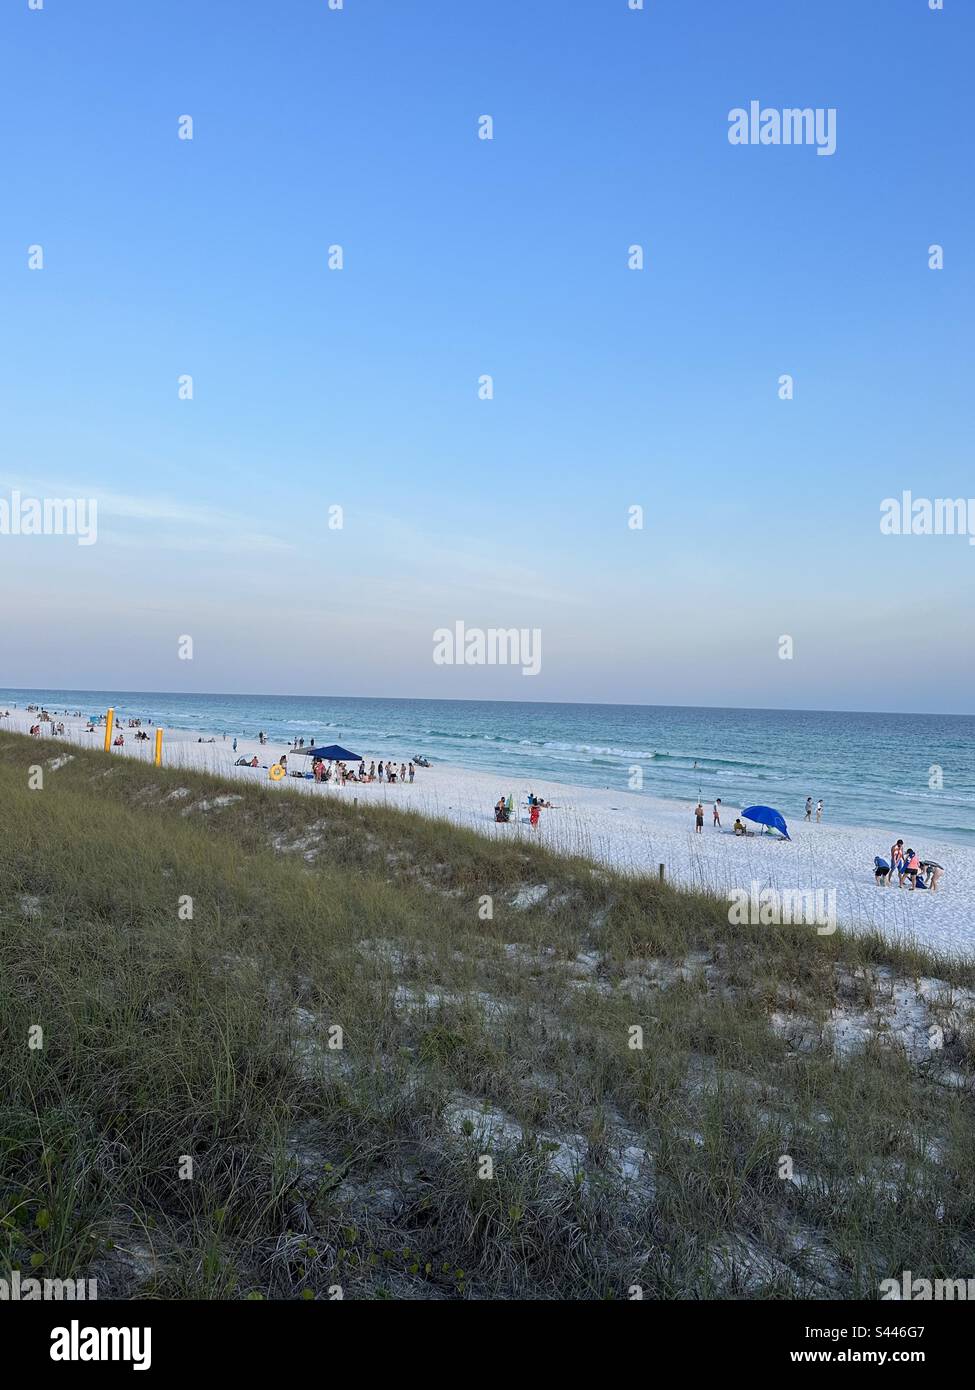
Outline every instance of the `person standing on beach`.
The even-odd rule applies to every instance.
[[[235,736],[232,743],[232,750],[236,755],[238,739]]]
[[[811,797],[807,797],[805,805],[805,820],[810,821],[811,819],[813,807],[813,801]]]
[[[920,865],[919,858],[913,849],[909,847],[906,852],[906,859],[903,868],[903,872],[899,878],[899,887],[903,884],[904,877],[910,878],[910,891],[915,891]]]
[[[713,827],[720,828],[721,823],[720,818],[721,799],[717,798],[713,804]]]
[[[817,804],[816,813],[816,821],[821,822],[823,811],[823,802],[821,798]]]
[[[891,846],[889,854],[891,875],[896,872],[900,875],[901,866],[904,856],[904,843],[902,839],[899,839]]]
[[[412,760],[409,764],[408,773],[410,783],[413,783],[415,774],[415,769]]]
[[[703,833],[704,815],[703,804],[699,802],[695,809],[695,833]]]

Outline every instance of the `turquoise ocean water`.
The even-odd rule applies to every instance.
[[[643,706],[134,692],[0,689],[0,705],[43,703],[50,709],[95,713],[114,705],[119,717],[139,716],[170,727],[253,737],[262,728],[283,745],[298,736],[318,742],[338,742],[367,757],[393,756],[398,762],[417,754],[473,769],[498,771],[530,787],[533,779],[627,791],[631,767],[641,767],[645,794],[681,800],[720,797],[732,806],[760,803],[778,807],[788,820],[801,818],[806,796],[823,799],[828,821],[882,826],[904,834],[927,829],[957,841],[975,843],[975,716],[882,714]]]

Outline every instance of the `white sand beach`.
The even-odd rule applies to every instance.
[[[415,783],[324,785],[291,777],[272,783],[267,768],[286,751],[291,769],[308,764],[282,741],[239,738],[236,754],[231,739],[194,731],[165,731],[163,766],[198,769],[299,794],[325,795],[417,810],[510,841],[529,836],[556,850],[583,855],[626,872],[657,874],[661,863],[668,881],[724,893],[733,889],[835,891],[838,923],[853,929],[876,928],[892,940],[913,942],[966,957],[975,957],[975,849],[913,832],[909,824],[853,828],[788,817],[791,842],[761,833],[737,838],[731,828],[739,807],[729,802],[723,809],[721,831],[712,827],[709,803],[702,835],[694,833],[693,803],[667,801],[632,792],[586,788],[472,771],[445,763],[417,769]],[[886,858],[892,841],[899,837],[946,868],[936,892],[875,886],[874,855]],[[523,804],[529,790],[553,806],[543,811],[536,830],[519,817],[506,824],[496,824],[492,808],[502,794]],[[50,711],[65,726],[64,741],[100,750],[105,732],[85,733],[86,720]],[[134,730],[122,726],[125,744],[114,753],[152,762],[154,728],[146,725],[150,742],[135,743]],[[0,727],[25,733],[38,716],[13,708]],[[234,767],[236,757],[256,755],[262,765],[256,769]],[[392,754],[396,764],[408,760],[414,749],[404,748]],[[385,757],[366,750],[366,759]]]

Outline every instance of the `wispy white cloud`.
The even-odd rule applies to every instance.
[[[123,549],[144,550],[149,543],[163,550],[205,554],[229,554],[252,553],[256,551],[275,552],[292,550],[293,546],[288,542],[279,538],[244,532],[219,535],[183,535],[170,532],[158,535],[150,542],[141,534],[129,533],[104,526],[99,522],[99,541]]]
[[[514,599],[579,606],[579,595],[553,582],[550,575],[518,558],[522,552],[507,535],[499,535],[495,541],[486,542],[484,538],[443,531],[412,525],[401,518],[372,513],[361,521],[370,536],[381,536],[385,571],[392,569],[398,583],[410,578],[410,598],[414,601],[425,599],[438,605],[461,598]],[[351,531],[359,522],[354,513],[348,513],[346,527]],[[377,575],[377,583],[385,586],[388,580]]]

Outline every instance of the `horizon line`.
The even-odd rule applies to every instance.
[[[872,714],[881,716],[975,718],[974,713],[954,711],[891,710],[733,705],[711,705],[636,703],[627,701],[486,699],[474,697],[430,697],[343,695],[224,691],[121,690],[116,688],[118,695],[197,697],[219,697],[241,699],[360,700],[364,701],[418,703],[464,703],[522,705],[549,705],[641,709],[678,709],[774,713],[801,713]],[[52,686],[24,687],[0,687],[19,694],[32,695],[41,690],[56,694],[57,688]],[[63,687],[62,694],[109,694],[110,688],[77,688]]]

